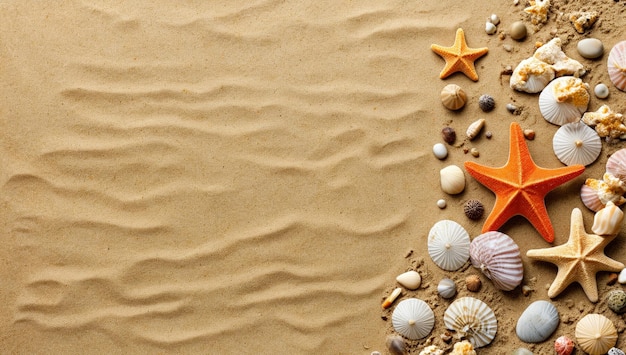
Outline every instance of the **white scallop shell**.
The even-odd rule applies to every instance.
[[[470,259],[473,266],[481,270],[487,277],[493,281],[495,287],[501,290],[508,291],[512,290],[521,283],[523,276],[523,266],[519,248],[515,241],[505,234],[497,231],[490,231],[476,237],[470,244]]]
[[[428,336],[433,328],[435,319],[433,311],[426,302],[416,298],[409,298],[398,303],[392,314],[392,324],[395,330],[401,335],[409,339],[414,340],[420,339]]]
[[[626,148],[622,148],[611,155],[607,161],[606,166],[606,171],[612,174],[617,177],[625,183],[626,183]]]
[[[608,58],[607,66],[609,77],[610,79],[617,88],[623,91],[626,91],[626,41],[621,41],[614,46],[610,52]]]
[[[583,83],[581,79],[567,76],[558,78],[549,83],[542,91],[539,97],[539,106],[542,116],[549,122],[558,125],[579,121],[583,114],[586,110],[589,102],[589,95],[587,85]]]
[[[609,349],[615,345],[618,337],[616,329],[612,322],[606,317],[600,314],[588,314],[577,322],[575,330],[575,336],[579,346],[585,352],[591,355],[599,355],[607,353]]]
[[[621,229],[623,220],[624,214],[620,208],[615,205],[612,201],[609,201],[604,208],[597,212],[594,217],[594,222],[592,228],[593,233],[600,235],[614,235],[618,234]]]
[[[474,348],[482,347],[490,344],[497,332],[497,320],[493,311],[487,304],[473,297],[463,297],[454,301],[447,309],[444,314],[444,323],[447,329],[456,331],[458,335],[470,341]]]
[[[428,238],[428,252],[434,263],[441,268],[448,271],[455,271],[462,267],[469,258],[470,237],[466,230],[459,224],[450,220],[440,220],[430,230]]]
[[[560,320],[559,314],[557,309],[552,303],[542,300],[531,303],[521,315],[517,322],[516,329],[517,336],[523,341],[529,343],[538,343],[547,339],[556,329]]]
[[[453,280],[448,278],[443,278],[439,283],[437,287],[437,290],[440,296],[447,299],[454,297],[457,291],[455,282]]]
[[[584,205],[589,209],[596,212],[604,208],[604,205],[600,199],[596,190],[584,183],[581,188],[581,199]]]
[[[462,169],[455,165],[450,165],[440,170],[440,177],[441,189],[446,193],[452,195],[461,193],[465,187],[465,176]]]
[[[597,132],[585,124],[579,121],[562,125],[556,132],[553,138],[553,150],[558,159],[564,164],[569,166],[578,164],[586,166],[594,162],[600,154],[602,147],[602,142]]]

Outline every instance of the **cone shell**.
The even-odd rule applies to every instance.
[[[428,238],[428,252],[434,263],[441,268],[448,271],[454,271],[459,269],[466,263],[469,258],[470,237],[466,230],[459,224],[450,220],[443,220],[436,223],[430,230]]]
[[[503,233],[495,231],[491,231],[480,235],[473,240],[470,245],[470,259],[473,266],[481,270],[487,277],[493,281],[495,287],[501,290],[508,291],[512,290],[521,283],[523,276],[523,267],[519,247],[509,236]]]
[[[461,193],[465,188],[465,176],[463,170],[459,167],[455,165],[450,165],[440,170],[440,180],[441,188],[445,193],[453,195]]]
[[[600,154],[602,147],[601,139],[595,130],[580,121],[562,125],[556,132],[553,138],[553,150],[558,159],[564,164],[569,166],[578,164],[586,166],[594,162]]]
[[[616,206],[613,202],[609,201],[604,208],[600,210],[595,214],[594,218],[594,222],[592,228],[593,233],[599,235],[614,235],[618,234],[621,229],[623,220],[624,214],[620,208]]]
[[[412,340],[421,339],[429,335],[434,325],[434,313],[427,303],[417,298],[410,298],[402,301],[395,308],[392,315],[392,324],[396,332],[405,337]]]
[[[450,84],[445,86],[442,90],[440,95],[442,103],[445,107],[451,110],[457,110],[462,108],[465,104],[467,100],[467,96],[463,89],[459,86],[455,84]]]
[[[626,148],[622,148],[611,155],[607,161],[606,166],[606,171],[617,177],[626,184]]]
[[[556,329],[559,323],[560,319],[558,311],[552,303],[542,300],[531,303],[523,312],[518,320],[516,327],[516,335],[523,341],[529,343],[537,343],[542,342],[548,338]]]
[[[497,320],[493,311],[487,304],[473,297],[463,297],[454,301],[447,309],[444,314],[444,323],[447,329],[456,331],[458,335],[465,338],[470,341],[474,348],[482,347],[490,344],[497,332]]]
[[[615,327],[611,321],[605,316],[598,314],[588,314],[577,323],[575,330],[575,336],[581,350],[591,355],[601,355],[607,353],[609,349],[615,345],[617,341],[617,332]]]
[[[607,65],[609,77],[611,81],[619,90],[626,91],[626,41],[621,41],[615,45],[609,53]]]
[[[484,126],[486,121],[484,118],[475,121],[469,125],[466,131],[466,135],[468,139],[472,140],[477,137],[480,132]]]
[[[542,116],[549,122],[558,125],[579,121],[583,114],[586,110],[590,99],[587,84],[583,83],[581,79],[567,76],[555,79],[543,89],[539,97],[539,106]]]

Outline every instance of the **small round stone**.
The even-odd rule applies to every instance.
[[[606,84],[600,83],[601,84],[597,84],[594,88],[594,93],[598,98],[603,99],[607,98],[609,95],[609,90]]]
[[[530,129],[525,129],[523,132],[525,138],[529,140],[534,140],[536,134],[534,130]]]
[[[515,40],[520,41],[524,39],[527,35],[527,28],[525,24],[521,21],[516,21],[511,25],[510,30],[510,37],[514,39]]]
[[[590,59],[595,59],[600,57],[603,55],[604,51],[603,43],[599,40],[595,38],[586,38],[579,41],[577,45],[577,49],[580,55],[585,58]]]
[[[433,145],[433,153],[435,156],[436,157],[441,160],[445,159],[447,157],[448,153],[446,146],[442,143],[437,143]]]
[[[447,202],[443,199],[439,199],[436,204],[437,204],[437,206],[441,209],[442,209],[446,208],[447,204]]]
[[[614,290],[608,293],[607,300],[607,304],[610,309],[616,313],[620,314],[626,312],[626,292],[622,290]]]
[[[495,101],[493,97],[487,94],[484,94],[480,96],[479,101],[479,106],[482,111],[487,112],[492,111],[495,106]]]
[[[469,291],[473,292],[477,292],[480,290],[482,283],[479,276],[475,274],[472,274],[467,277],[465,281],[466,281],[466,286]]]
[[[467,217],[472,220],[476,220],[481,219],[484,213],[484,206],[479,200],[475,199],[470,199],[465,202],[464,207],[464,212]]]
[[[451,145],[455,143],[456,138],[456,134],[455,130],[451,127],[444,127],[442,130],[442,134],[443,140],[447,143]]]
[[[488,139],[491,139],[493,135],[494,134],[490,131],[488,131],[485,133],[485,137]]]
[[[490,19],[489,17],[490,22],[494,24],[494,25],[498,25],[500,22],[500,20],[497,14],[491,14]]]

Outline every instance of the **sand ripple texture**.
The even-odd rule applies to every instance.
[[[349,7],[341,2],[225,1],[192,6],[186,2],[141,2],[67,1],[54,5],[31,1],[7,1],[0,5],[0,93],[0,176],[2,285],[0,315],[0,353],[24,354],[101,353],[359,353],[376,340],[382,344],[386,325],[380,319],[379,300],[384,288],[406,262],[403,258],[417,232],[429,228],[420,224],[418,206],[428,205],[418,191],[437,188],[438,181],[424,177],[420,167],[429,156],[428,136],[419,129],[434,122],[418,98],[426,93],[426,79],[415,74],[422,59],[440,64],[434,56],[423,57],[429,33],[440,31],[441,9],[413,10],[404,2],[383,4],[376,0]]]

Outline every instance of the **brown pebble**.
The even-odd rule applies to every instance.
[[[463,148],[463,153],[466,154],[469,152],[469,149],[466,147]]]
[[[443,140],[447,143],[451,145],[455,143],[456,137],[456,133],[453,127],[444,127],[442,130],[442,134]]]
[[[480,290],[482,283],[479,276],[475,274],[472,274],[467,277],[465,281],[466,281],[466,286],[469,291],[473,292],[477,292]]]
[[[485,134],[485,136],[487,139],[491,139],[493,135],[491,131],[487,131]]]
[[[535,138],[535,131],[531,129],[525,129],[523,132],[524,135],[526,139],[530,140],[534,140]]]
[[[465,202],[464,207],[464,212],[467,217],[472,220],[476,220],[481,219],[484,213],[484,206],[479,200],[475,199],[470,199]]]
[[[525,296],[529,296],[530,294],[533,290],[530,286],[526,285],[525,285],[523,286],[522,287],[522,294]]]
[[[617,282],[618,278],[618,274],[616,273],[610,273],[607,281],[607,285],[613,285]]]
[[[527,33],[527,29],[525,25],[522,21],[517,21],[511,24],[509,36],[513,39],[519,41],[523,40],[526,37]]]

